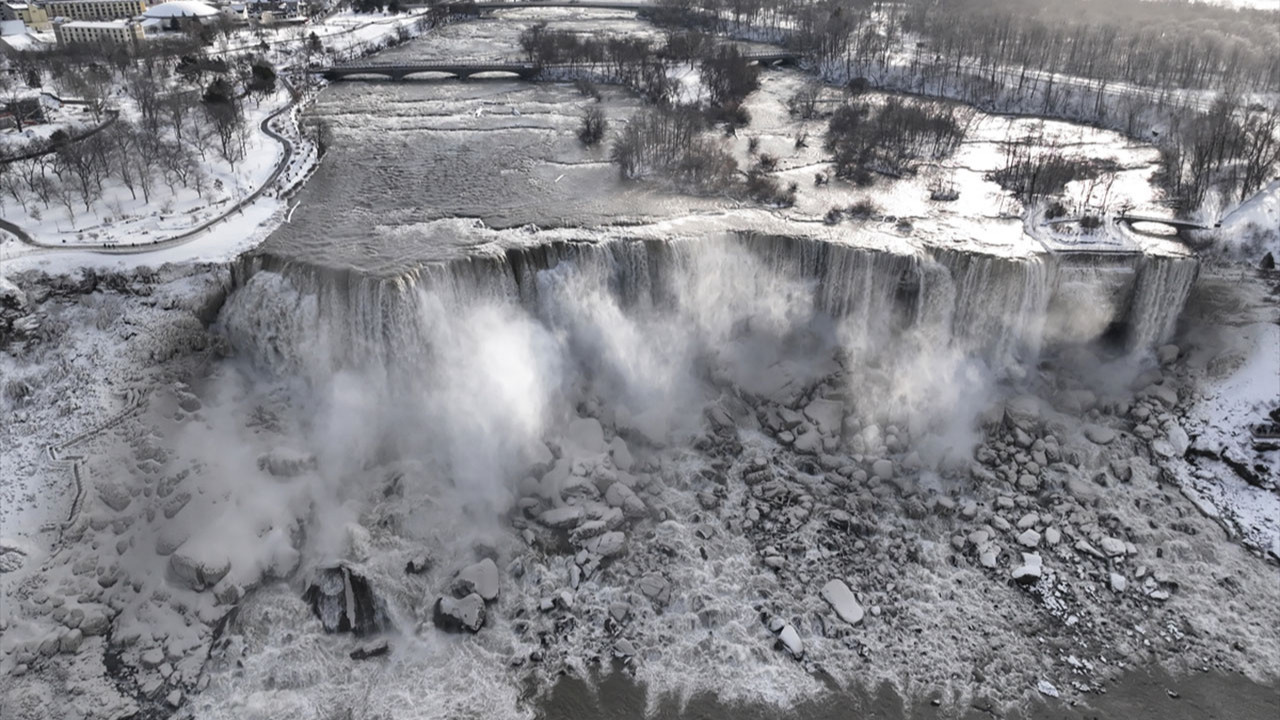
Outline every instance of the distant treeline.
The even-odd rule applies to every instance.
[[[1087,0],[910,0],[890,3],[873,0],[659,0],[652,15],[659,23],[729,30],[753,30],[762,36],[785,37],[796,48],[821,61],[853,59],[853,63],[883,63],[892,52],[909,49],[931,63],[963,69],[968,63],[983,67],[1057,73],[1164,89],[1222,89],[1230,93],[1280,91],[1280,23],[1277,12],[1174,1],[1113,0],[1103,3]],[[904,45],[905,38],[919,39],[920,45]]]
[[[656,23],[674,27],[693,27],[745,37],[775,40],[804,55],[822,76],[866,88],[869,79],[884,88],[954,98],[994,111],[1019,112],[1096,123],[1157,144],[1161,151],[1161,181],[1174,208],[1187,212],[1197,209],[1215,187],[1227,198],[1246,198],[1273,176],[1280,161],[1275,135],[1280,122],[1280,109],[1274,101],[1250,102],[1244,96],[1280,92],[1280,12],[1176,1],[1095,0],[906,0],[894,3],[871,0],[659,0],[651,14]],[[1021,159],[1011,177],[1037,176],[1038,160]],[[1206,92],[1221,99],[1207,107]]]

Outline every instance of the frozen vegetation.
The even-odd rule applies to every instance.
[[[508,79],[335,84],[318,92],[293,129],[312,121],[331,127],[330,149],[235,217],[186,242],[135,255],[32,249],[4,236],[0,303],[0,717],[8,718],[537,718],[562,677],[628,676],[644,686],[649,711],[711,693],[721,702],[759,703],[780,717],[832,692],[862,697],[887,684],[908,709],[1003,714],[1092,707],[1134,673],[1157,667],[1174,681],[1212,670],[1272,692],[1280,678],[1280,276],[1264,260],[1280,248],[1280,188],[1274,180],[1242,203],[1222,192],[1222,226],[1173,234],[1117,216],[1166,217],[1161,151],[1106,130],[818,83],[800,68],[732,72],[686,57],[643,79],[681,104],[721,96],[719,117],[673,116],[598,72],[537,84]],[[633,12],[565,8],[502,11],[493,19],[448,23],[378,56],[383,61],[518,58],[541,21],[577,37],[661,37]],[[1046,191],[1017,173],[1056,165],[1077,167]],[[658,154],[675,143],[701,150],[717,164],[697,167]],[[615,142],[647,142],[632,169],[617,163]],[[591,111],[607,128],[595,143],[579,136]],[[905,122],[917,131],[882,139]]]

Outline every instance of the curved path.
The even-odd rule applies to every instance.
[[[273,186],[287,167],[295,152],[292,142],[272,129],[269,123],[281,114],[291,111],[298,103],[300,95],[288,82],[281,78],[282,83],[290,93],[290,102],[270,114],[259,123],[259,130],[282,145],[284,153],[269,177],[257,190],[234,204],[220,215],[178,235],[147,243],[120,245],[72,245],[54,244],[38,241],[16,224],[0,219],[0,228],[11,233],[21,242],[30,246],[50,251],[75,251],[119,255],[137,254],[175,247],[192,240],[254,202],[266,191]]]
[[[31,159],[55,152],[60,148],[86,139],[104,130],[114,124],[119,119],[119,110],[109,109],[103,112],[108,116],[106,120],[84,132],[61,142],[52,142],[38,149],[17,156],[0,158],[0,164],[11,164],[15,162]]]

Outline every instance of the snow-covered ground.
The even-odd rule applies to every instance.
[[[809,266],[816,245],[806,233],[765,262],[749,252],[691,251],[671,282],[673,298],[624,298],[617,283],[649,288],[660,268],[565,262],[520,278],[539,299],[523,307],[502,291],[505,250],[607,237],[582,228],[490,230],[456,218],[438,223],[486,258],[438,274],[408,262],[384,279],[296,263],[243,278],[228,300],[229,262],[291,216],[280,197],[266,197],[186,244],[131,256],[46,249],[1,256],[0,312],[16,328],[0,355],[0,602],[0,704],[6,720],[187,712],[201,718],[534,717],[525,688],[616,663],[658,691],[770,702],[784,709],[835,684],[891,685],[960,711],[980,694],[1008,706],[1038,692],[1081,704],[1125,670],[1154,661],[1183,673],[1219,667],[1268,683],[1280,677],[1280,586],[1276,582],[1276,454],[1255,456],[1246,430],[1280,402],[1280,342],[1271,287],[1251,269],[1204,287],[1176,345],[1122,357],[1090,347],[1051,347],[1038,362],[1001,374],[922,327],[882,347],[866,342],[880,317],[829,318],[813,311],[820,285],[786,271]],[[942,217],[927,242],[1025,257],[1023,224],[986,216],[1007,199],[984,178],[997,143],[1027,120],[993,117],[945,168],[961,176],[961,199],[936,210],[921,180],[806,192],[794,211],[740,210],[733,235],[785,233],[870,192],[893,218]],[[366,581],[389,633],[369,640],[324,632],[334,617],[301,600],[319,571],[337,564]],[[782,73],[752,100],[753,129],[730,143],[745,164],[749,133],[781,158],[780,178],[811,179],[820,152],[800,147],[781,101],[797,76]],[[1047,123],[1052,138],[1127,166],[1112,191],[1152,205],[1149,150],[1116,144],[1111,134]],[[1025,319],[992,291],[1044,276],[980,271],[963,291],[983,346]],[[680,216],[648,227],[610,231],[607,239],[708,246],[707,222]],[[485,619],[476,635],[447,634],[435,601],[473,592]],[[826,241],[913,249],[889,221],[883,233],[827,228]],[[872,276],[890,266],[852,254],[845,281],[897,296]],[[1247,486],[1223,465],[1222,456],[1269,469],[1269,485]],[[337,594],[355,604],[358,590],[348,579]],[[285,183],[297,182],[310,164],[301,158]],[[423,222],[403,231],[423,243]]]
[[[150,200],[118,183],[109,185],[87,211],[81,205],[69,209],[56,204],[28,211],[10,195],[0,196],[0,215],[19,226],[45,248],[34,248],[0,231],[0,261],[8,263],[10,273],[31,262],[47,267],[76,267],[86,256],[50,260],[49,253],[79,247],[110,250],[132,246],[157,246],[144,262],[152,264],[181,260],[227,259],[264,237],[267,220],[284,221],[276,196],[298,186],[317,161],[315,145],[299,131],[299,109],[285,113],[271,123],[272,130],[285,137],[293,152],[274,189],[265,188],[287,149],[258,129],[260,124],[290,102],[289,92],[282,87],[273,95],[247,104],[244,121],[246,136],[244,158],[233,166],[211,151],[202,168],[208,180],[202,193],[191,187],[167,187],[158,182]],[[418,35],[421,13],[381,16],[336,13],[320,24],[303,26],[306,32],[284,31],[271,43],[276,59],[282,66],[297,59],[300,48],[312,31],[324,39],[326,48],[337,57],[353,57],[381,47],[401,34]],[[96,257],[87,261],[94,265],[129,265],[129,261]],[[29,133],[48,135],[61,126],[53,122],[34,127]],[[228,215],[228,211],[261,190],[262,197]],[[206,232],[196,233],[189,241],[181,238],[225,215]],[[129,100],[120,98],[125,114],[136,114]],[[221,51],[236,51],[232,40]],[[73,105],[63,105],[59,111],[65,115]],[[245,49],[257,49],[251,42]]]
[[[1275,180],[1239,206],[1225,214],[1222,220],[1220,249],[1227,255],[1246,262],[1257,262],[1268,252],[1275,258],[1280,258],[1280,180]]]

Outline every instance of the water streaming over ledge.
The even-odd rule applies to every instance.
[[[787,302],[795,319],[830,318],[850,330],[855,345],[873,347],[909,332],[937,347],[951,347],[997,368],[1034,363],[1046,341],[1091,341],[1107,333],[1131,352],[1146,352],[1171,337],[1198,270],[1196,258],[1112,253],[1045,254],[1020,259],[948,249],[922,249],[906,254],[798,237],[739,233],[698,239],[559,241],[521,247],[485,248],[465,258],[416,266],[390,276],[321,267],[262,253],[243,256],[234,269],[235,289],[223,311],[222,324],[235,346],[264,368],[309,376],[347,368],[384,368],[393,374],[422,368],[432,351],[426,326],[476,304],[493,303],[522,307],[544,321],[568,277],[576,279],[575,293],[585,288],[610,298],[626,312],[680,312],[700,303],[724,302],[729,313],[751,293],[745,286],[789,284]],[[752,308],[741,307],[739,321],[749,321]],[[718,289],[710,297],[705,292],[708,282]]]

